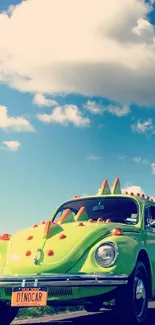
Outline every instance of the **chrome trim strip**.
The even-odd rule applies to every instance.
[[[91,274],[87,275],[83,274],[79,275],[65,274],[47,274],[33,275],[11,276],[7,276],[9,277],[4,276],[0,276],[0,288],[4,288],[8,287],[12,288],[17,287],[36,287],[36,283],[38,287],[45,286],[49,287],[58,286],[66,287],[69,286],[74,287],[97,286],[114,286],[123,285],[128,283],[128,276],[126,275],[115,275],[109,274],[97,273],[95,274]]]

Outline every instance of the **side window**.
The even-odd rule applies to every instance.
[[[152,206],[150,207],[152,219],[155,220],[155,206]]]
[[[154,228],[155,226],[155,206],[150,206],[146,208],[145,207],[144,216],[145,220],[145,224],[146,226],[148,225]]]
[[[148,208],[145,208],[144,213],[144,219],[146,227],[148,224],[149,226],[150,220],[150,207],[146,207]]]
[[[150,208],[151,216],[151,227],[155,228],[155,206],[151,206]]]

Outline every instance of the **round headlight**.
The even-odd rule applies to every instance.
[[[119,255],[118,251],[118,247],[113,243],[109,242],[101,245],[96,249],[95,255],[95,259],[98,264],[99,265],[103,267],[108,267],[114,264],[117,259]]]

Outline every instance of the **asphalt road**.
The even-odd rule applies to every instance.
[[[55,325],[95,325],[93,324],[101,325],[105,324],[106,325],[118,325],[120,324],[119,320],[117,320],[113,312],[108,310],[104,310],[101,312],[92,314],[84,312],[77,312],[52,316],[48,316],[41,318],[33,319],[19,320],[12,322],[12,325],[39,325],[37,324],[46,325],[50,325],[48,324]],[[150,302],[149,305],[147,324],[148,325],[154,325],[155,323],[155,302]]]

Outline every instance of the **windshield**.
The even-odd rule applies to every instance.
[[[100,198],[102,197],[99,197],[95,198],[89,198],[74,200],[66,203],[61,206],[57,211],[53,219],[56,222],[61,216],[65,209],[70,209],[75,217],[81,207],[85,207],[89,220],[91,217],[95,222],[96,220],[97,222],[98,218],[102,218],[105,222],[108,218],[109,219],[113,222],[123,223],[128,224],[136,224],[138,221],[138,206],[135,200],[131,198],[117,197],[108,197]]]

